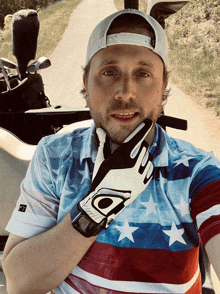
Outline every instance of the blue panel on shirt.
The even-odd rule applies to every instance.
[[[209,165],[207,166],[199,172],[193,180],[190,186],[190,190],[189,191],[191,199],[193,199],[197,193],[207,185],[219,180],[220,180],[220,170],[217,166]]]
[[[199,237],[195,232],[195,228],[194,224],[184,223],[181,225],[177,225],[176,228],[178,233],[171,233],[172,237],[171,237],[164,232],[170,234],[171,226],[161,226],[160,224],[146,223],[140,224],[129,222],[129,226],[127,228],[125,222],[121,223],[117,223],[113,222],[108,229],[100,233],[96,241],[102,243],[110,244],[119,247],[129,248],[156,249],[161,249],[173,251],[184,251],[190,249],[199,244]],[[171,238],[173,238],[173,242],[169,243]]]

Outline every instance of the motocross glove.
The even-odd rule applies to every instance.
[[[103,229],[107,229],[109,225],[122,210],[136,199],[138,195],[144,191],[153,177],[153,169],[152,158],[148,151],[148,143],[144,140],[154,125],[151,120],[147,119],[137,127],[113,153],[105,160],[101,164],[92,182],[90,191],[86,197],[78,203],[77,212],[72,208],[71,215],[72,223],[73,227],[86,237],[98,235]]]

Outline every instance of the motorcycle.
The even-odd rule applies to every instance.
[[[0,58],[0,104],[0,162],[1,170],[0,179],[1,183],[0,188],[0,274],[3,274],[1,264],[2,252],[8,237],[8,233],[5,228],[15,206],[20,192],[19,190],[20,184],[24,177],[29,163],[41,138],[48,135],[72,131],[78,128],[91,126],[92,121],[88,108],[78,109],[74,109],[61,105],[52,106],[44,91],[43,81],[41,75],[37,72],[51,66],[50,60],[46,57],[42,57],[28,66],[29,60],[34,60],[36,55],[38,33],[39,31],[39,22],[37,12],[33,10],[22,10],[14,14],[12,31],[13,37],[13,53],[17,60],[17,65],[6,58]],[[175,1],[171,0],[160,2],[157,0],[150,0],[148,4],[147,13],[153,17],[165,28],[165,19],[180,10],[189,0]],[[210,276],[210,265],[205,250],[201,248],[200,268],[202,273],[203,293],[215,293]],[[183,130],[187,130],[187,121],[182,119],[162,115],[157,121],[163,128],[170,127]],[[124,0],[124,7],[138,9],[138,0]],[[4,293],[6,284],[0,285],[0,293]],[[12,74],[10,70],[16,70],[17,74]],[[211,287],[207,288],[207,279]]]

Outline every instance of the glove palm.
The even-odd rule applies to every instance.
[[[153,166],[150,155],[148,152],[148,143],[144,140],[151,129],[153,125],[152,121],[147,119],[133,131],[118,149],[105,160],[103,161],[94,177],[89,193],[83,200],[79,202],[78,206],[80,210],[85,212],[99,227],[98,233],[103,229],[106,229],[115,217],[129,204],[135,200],[137,196],[145,190],[152,178]]]

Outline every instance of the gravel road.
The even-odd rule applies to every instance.
[[[57,47],[51,58],[52,66],[41,72],[45,85],[45,90],[47,95],[51,101],[52,105],[62,104],[74,108],[80,108],[85,106],[85,102],[80,93],[82,86],[82,67],[85,62],[85,58],[87,42],[91,32],[97,23],[106,16],[116,11],[115,7],[112,0],[84,0],[72,14],[68,27],[64,35],[62,40]],[[186,132],[168,128],[167,133],[173,137],[189,141],[197,147],[209,151],[213,151],[216,156],[220,159],[220,150],[219,146],[220,130],[220,120],[210,111],[196,104],[195,102],[173,86],[171,86],[172,92],[165,109],[166,114],[169,115],[187,119],[188,123],[188,129]],[[216,290],[216,294],[220,293],[220,284],[213,272],[214,281]]]

